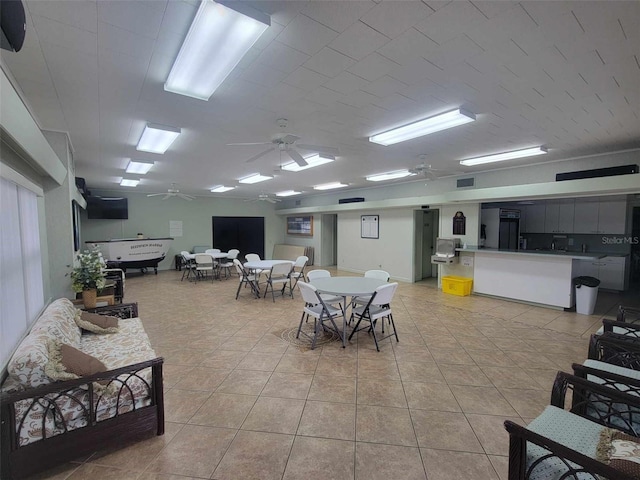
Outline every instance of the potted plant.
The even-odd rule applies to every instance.
[[[105,286],[105,275],[103,272],[103,264],[102,255],[97,247],[78,254],[76,263],[71,273],[72,287],[73,291],[77,293],[82,292],[83,301],[85,308],[96,308],[97,290],[102,290]]]

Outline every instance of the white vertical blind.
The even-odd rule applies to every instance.
[[[44,305],[43,285],[36,194],[5,179],[0,177],[0,343],[0,365],[6,365],[12,352],[21,338]]]

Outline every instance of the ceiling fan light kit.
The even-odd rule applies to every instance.
[[[202,0],[164,86],[166,91],[207,101],[211,96],[270,25],[270,17],[264,13],[256,11],[239,3],[228,6],[209,0]]]
[[[132,179],[122,178],[120,182],[120,186],[127,187],[135,187],[139,184],[140,180],[138,179]]]
[[[405,169],[406,170],[402,170],[373,175],[367,176],[366,180],[375,182],[388,180],[392,180],[406,177],[416,175],[416,174]]]
[[[235,189],[235,187],[230,187],[222,185],[220,185],[210,189],[210,192],[213,193],[222,193]]]
[[[259,183],[260,182],[272,179],[274,177],[270,176],[264,176],[258,173],[256,173],[240,179],[238,180],[240,183],[249,184]]]
[[[126,169],[126,173],[135,174],[147,174],[154,165],[154,161],[130,160],[128,164]]]
[[[164,154],[181,133],[181,129],[174,127],[151,123],[147,123],[139,140],[136,149],[140,151],[159,154]]]
[[[282,165],[282,169],[289,171],[296,172],[304,170],[322,165],[335,161],[335,157],[331,155],[325,154],[316,154],[309,157],[304,157],[307,165],[303,166],[298,165],[296,162],[290,162]]]
[[[514,159],[544,154],[548,153],[548,149],[542,146],[539,146],[530,148],[490,155],[466,159],[459,162],[461,164],[467,166],[471,166],[488,163],[497,162]]]
[[[178,197],[185,200],[191,201],[197,197],[179,192],[181,191],[177,188],[177,183],[172,183],[168,189],[166,193],[148,194],[147,197],[163,196],[162,201],[172,197]]]
[[[369,137],[369,141],[375,143],[386,146],[405,141],[422,136],[468,123],[476,120],[475,115],[463,109],[460,108],[424,119],[396,128],[374,135]]]

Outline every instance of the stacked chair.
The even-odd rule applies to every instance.
[[[505,420],[505,428],[509,434],[509,480],[565,480],[628,480],[640,478],[640,396],[640,324],[631,323],[637,316],[637,310],[622,307],[616,321],[604,320],[602,332],[591,336],[587,359],[583,364],[572,364],[573,373],[558,372],[552,388],[550,404],[540,415],[525,427]]]

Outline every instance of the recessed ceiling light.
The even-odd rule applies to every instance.
[[[321,154],[316,154],[309,157],[305,157],[305,161],[307,162],[307,165],[303,166],[298,165],[295,161],[282,165],[282,169],[295,172],[318,166],[335,161],[335,157],[331,155]]]
[[[395,179],[402,178],[415,175],[416,174],[406,170],[401,170],[399,171],[389,172],[385,173],[367,176],[366,180],[375,182]]]
[[[120,182],[120,186],[131,187],[135,187],[139,184],[140,180],[136,179],[127,179],[123,178]]]
[[[484,156],[467,159],[460,161],[460,164],[467,166],[496,162],[544,154],[547,154],[547,149],[541,146],[519,150]]]
[[[289,190],[285,191],[278,192],[274,195],[281,197],[286,197],[300,194],[302,192],[292,190]]]
[[[329,183],[325,184],[317,185],[313,187],[315,190],[325,190],[341,188],[349,186],[347,184],[343,184],[339,182],[332,182],[334,183]]]
[[[214,187],[211,189],[210,190],[211,193],[222,193],[235,189],[235,187],[229,187],[221,185]]]
[[[238,180],[241,183],[248,184],[252,184],[272,179],[274,177],[270,176],[264,176],[258,173],[256,173]]]
[[[270,25],[270,16],[244,6],[236,1],[232,8],[209,0],[202,0],[200,5],[164,86],[166,91],[188,96],[207,101],[258,39]]]
[[[368,137],[370,142],[377,143],[386,146],[401,142],[457,126],[471,122],[476,120],[475,115],[462,109],[458,109],[421,120]]]
[[[138,150],[153,153],[164,154],[170,146],[181,133],[181,129],[174,127],[150,123],[147,123],[144,129],[136,148]]]
[[[150,169],[154,166],[154,161],[130,160],[128,164],[126,169],[126,173],[139,174],[144,174],[148,173]]]

